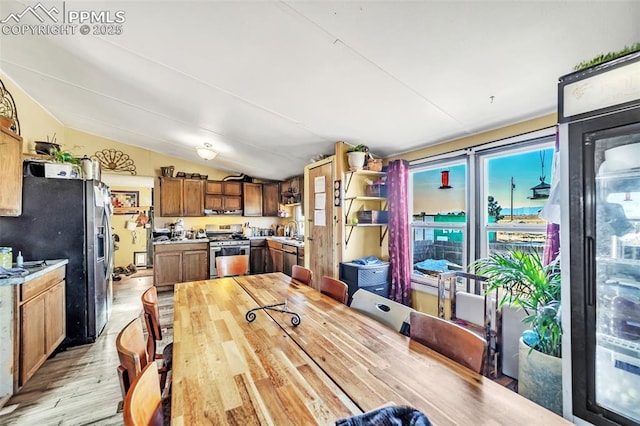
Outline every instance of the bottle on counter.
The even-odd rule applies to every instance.
[[[24,260],[21,252],[20,250],[16,258],[16,266],[19,268],[23,267],[23,264]]]

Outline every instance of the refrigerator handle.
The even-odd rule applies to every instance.
[[[594,241],[593,237],[588,236],[586,238],[585,263],[586,267],[585,280],[586,300],[588,306],[595,306],[595,297],[594,278],[595,274],[594,265]]]
[[[113,248],[113,237],[111,227],[111,219],[109,214],[105,209],[104,213],[105,239],[105,248],[106,252],[105,257],[105,275],[108,280],[111,273]]]

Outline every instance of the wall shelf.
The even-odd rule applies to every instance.
[[[380,240],[379,244],[381,246],[384,239],[387,233],[388,228],[386,224],[348,224],[344,226],[347,226],[348,230],[345,240],[345,243],[347,246],[351,236],[354,228],[359,227],[380,227]]]
[[[350,186],[353,175],[357,175],[375,177],[380,177],[385,176],[388,174],[385,172],[378,172],[366,170],[357,170],[359,171],[347,172],[345,174],[346,178],[345,187],[345,194],[347,193]]]

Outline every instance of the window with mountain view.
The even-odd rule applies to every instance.
[[[546,234],[546,222],[538,216],[549,195],[551,180],[551,166],[553,158],[553,136],[481,150],[468,151],[455,158],[412,165],[410,176],[412,213],[411,228],[413,271],[412,280],[428,282],[442,272],[457,270],[468,271],[468,263],[491,253],[517,247],[542,251]]]

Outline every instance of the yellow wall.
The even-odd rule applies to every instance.
[[[35,153],[35,141],[47,141],[47,135],[51,139],[55,135],[57,143],[66,145],[64,139],[64,125],[56,119],[37,103],[4,74],[0,70],[0,79],[4,83],[5,87],[11,94],[15,102],[23,140],[23,152],[28,152]]]

